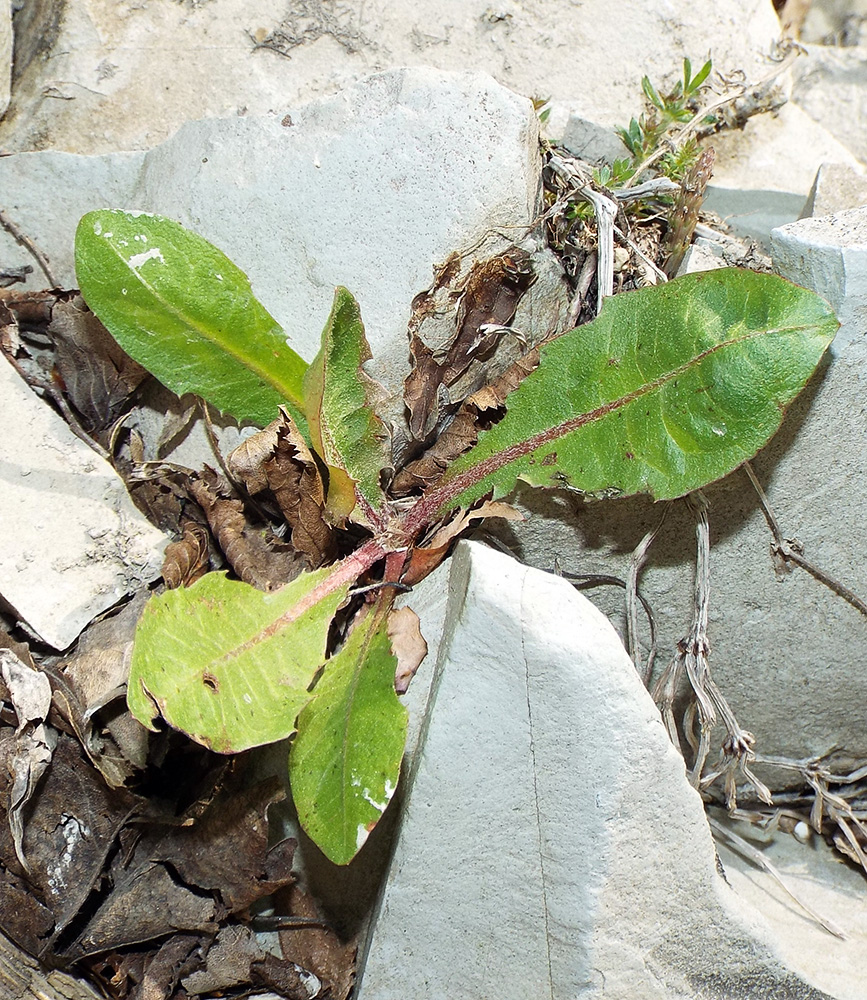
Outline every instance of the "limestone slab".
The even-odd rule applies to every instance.
[[[165,536],[148,522],[134,506],[123,483],[108,463],[72,434],[65,422],[29,389],[5,359],[0,359],[0,479],[0,594],[20,618],[48,644],[60,650],[70,646],[88,622],[126,595],[159,577]]]
[[[823,162],[834,161],[858,169],[859,162],[856,156],[831,133],[791,101],[773,115],[763,114],[749,119],[742,130],[732,130],[715,135],[711,142],[716,152],[713,178],[707,192],[705,207],[723,217],[737,235],[754,239],[767,247],[771,230],[799,219],[818,169]]]
[[[814,1000],[826,997],[784,966],[768,943],[766,926],[751,907],[741,904],[719,873],[700,798],[687,782],[682,762],[668,740],[656,710],[608,621],[564,580],[532,569],[478,544],[462,542],[446,570],[449,599],[421,744],[409,768],[397,840],[361,977],[360,1000],[423,1000],[447,996],[456,1000],[598,997],[613,1000],[775,996]]]
[[[0,9],[0,119],[8,106],[11,95],[12,59],[13,50],[12,17],[10,4],[1,4]]]
[[[796,63],[792,98],[817,122],[830,132],[863,162],[867,162],[867,141],[862,124],[867,113],[867,44],[863,39],[858,45],[844,46],[809,45],[805,47],[805,56]]]

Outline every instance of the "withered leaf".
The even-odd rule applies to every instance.
[[[469,273],[457,289],[448,290],[442,281],[424,298],[416,300],[417,306],[410,328],[410,346],[413,368],[405,383],[405,401],[409,415],[409,428],[416,441],[426,441],[438,423],[440,415],[441,387],[451,386],[465,373],[472,362],[488,359],[493,353],[505,328],[513,320],[520,299],[535,279],[529,253],[514,246],[502,254],[473,264]],[[433,351],[416,332],[424,316],[435,308],[434,290],[442,295],[444,289],[460,299],[456,314],[456,334],[440,349]]]
[[[284,423],[279,427],[277,441],[273,456],[264,462],[263,467],[269,485],[291,530],[291,537],[294,547],[304,554],[311,568],[316,568],[336,558],[337,552],[334,531],[324,518],[325,504],[325,490],[315,459],[288,413],[284,413]]]
[[[303,569],[303,561],[291,550],[281,549],[276,545],[269,545],[263,535],[250,527],[244,514],[244,505],[240,500],[230,498],[230,486],[211,469],[206,468],[199,479],[191,480],[189,486],[190,494],[202,508],[212,532],[228,563],[242,580],[262,590],[275,590],[295,578]]]
[[[162,570],[162,576],[167,589],[174,589],[181,586],[189,586],[207,572],[209,563],[209,536],[207,530],[201,525],[191,520],[183,522],[183,532],[180,539],[166,545]]]
[[[82,298],[78,296],[70,301],[55,303],[48,331],[56,341],[56,370],[62,380],[69,400],[85,420],[90,430],[100,431],[111,425],[121,413],[130,395],[148,377],[148,372],[121,349],[98,319],[86,306]]]
[[[0,299],[0,351],[12,357],[16,355],[20,346],[20,338],[17,320],[14,313]]]
[[[428,449],[419,457],[397,472],[390,487],[391,494],[400,497],[434,486],[454,459],[468,450],[477,442],[479,433],[485,426],[486,418],[504,405],[507,397],[539,364],[539,347],[533,349],[507,368],[499,377],[464,400],[451,422]]]
[[[327,994],[330,1000],[346,1000],[354,986],[357,951],[357,940],[353,938],[344,942],[333,930],[322,928],[310,928],[286,930],[280,932],[281,949],[285,959],[315,974],[322,983],[323,991],[330,990]],[[293,916],[305,917],[315,920],[321,918],[312,897],[296,885],[281,896],[284,900],[288,894],[288,907]]]
[[[55,677],[54,702],[75,732],[92,762],[112,787],[120,787],[138,770],[145,768],[148,744],[148,732],[127,710],[123,698],[129,673],[129,661],[135,628],[148,599],[147,591],[141,591],[117,613],[91,624],[82,635],[75,651]],[[113,702],[118,702],[117,711],[102,711]]]
[[[117,833],[131,813],[136,800],[126,792],[109,789],[95,770],[90,767],[77,742],[69,736],[60,735],[52,760],[31,800],[24,829],[23,852],[29,867],[27,878],[30,899],[39,904],[37,912],[51,915],[53,927],[46,927],[47,920],[42,916],[39,936],[35,940],[31,931],[36,917],[32,907],[3,906],[0,910],[0,929],[23,947],[35,955],[52,946],[55,939],[77,914],[99,877]],[[4,901],[14,898],[25,872],[16,859],[11,836],[0,830],[0,896]],[[0,805],[8,813],[12,785],[7,769],[0,769]],[[11,730],[0,730],[0,738],[11,738]]]
[[[291,869],[295,846],[293,841],[283,841],[278,850],[269,853],[267,813],[269,807],[284,797],[285,793],[278,779],[272,778],[249,788],[236,781],[231,782],[220,791],[201,819],[191,825],[169,830],[146,850],[150,858],[168,862],[185,883],[216,894],[228,912],[235,913],[244,911],[257,900],[294,881]]]
[[[282,407],[280,417],[265,428],[244,441],[228,457],[229,469],[253,496],[267,491],[275,500],[290,529],[293,547],[304,555],[310,568],[316,568],[336,558],[337,552],[334,531],[324,518],[326,493],[317,463],[290,414]]]
[[[202,935],[191,933],[176,933],[164,942],[146,964],[140,982],[129,996],[129,1000],[164,1000],[176,996],[175,990],[182,978],[200,963],[203,941]]]
[[[387,630],[393,653],[398,660],[395,675],[395,689],[398,694],[405,694],[413,677],[428,651],[427,644],[421,633],[418,615],[410,607],[402,607],[389,612]]]
[[[512,506],[501,501],[486,500],[470,510],[461,510],[451,519],[436,529],[424,543],[412,550],[400,582],[413,587],[432,572],[445,558],[453,541],[476,520],[481,520],[491,517],[497,517],[509,520],[523,520],[523,515]]]
[[[217,930],[215,900],[177,883],[163,864],[132,864],[128,869],[116,863],[111,870],[113,888],[81,936],[62,956],[71,961],[112,949],[154,940],[178,931],[198,930],[212,934]]]

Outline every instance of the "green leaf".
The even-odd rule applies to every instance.
[[[660,110],[664,110],[665,105],[649,77],[645,75],[641,81],[642,88],[648,100]]]
[[[692,94],[701,86],[710,74],[712,67],[712,60],[709,59],[702,67],[694,79],[689,83],[689,93]]]
[[[786,407],[804,386],[839,326],[828,304],[820,297],[781,278],[736,268],[688,275],[664,285],[612,296],[594,321],[558,338],[543,349],[539,367],[508,398],[504,420],[480,435],[477,445],[453,464],[439,486],[420,502],[415,520],[457,506],[466,506],[492,490],[497,497],[512,491],[518,479],[540,486],[570,486],[590,494],[650,494],[656,498],[675,498],[722,477],[755,454],[779,427]]]
[[[299,716],[298,731],[290,752],[289,769],[292,792],[302,826],[328,858],[337,864],[348,864],[363,845],[391,799],[397,785],[406,738],[407,712],[394,692],[395,660],[387,633],[385,615],[374,609],[355,625],[341,650],[329,660],[312,699]]]
[[[253,295],[246,275],[212,244],[172,220],[142,213],[103,210],[89,213],[80,220],[76,235],[75,257],[78,282],[87,304],[126,351],[176,394],[195,393],[236,418],[264,425],[277,417],[280,404],[287,403],[297,423],[302,411],[302,384],[307,365],[288,345],[283,330]]]
[[[308,371],[304,385],[310,431],[314,447],[329,466],[330,474],[327,509],[341,523],[358,505],[361,520],[371,525],[385,504],[379,476],[387,463],[384,426],[373,410],[376,385],[361,367],[371,356],[357,302],[345,288],[337,287],[331,312],[323,332],[321,349]]]
[[[682,91],[685,96],[690,93],[690,84],[692,68],[691,67],[691,61],[685,57],[683,61],[683,78]]]
[[[208,573],[191,587],[168,591],[150,600],[136,630],[128,688],[129,711],[150,729],[158,715],[196,741],[220,753],[232,753],[285,738],[294,731],[296,716],[309,699],[308,686],[325,660],[328,629],[339,604],[345,599],[349,582],[333,586],[339,566],[303,574],[280,590],[268,594],[218,573]]]

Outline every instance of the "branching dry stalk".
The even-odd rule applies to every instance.
[[[651,627],[651,644],[646,665],[642,669],[638,624],[638,608],[639,602],[645,603],[638,593],[638,578],[646,562],[651,547],[665,519],[668,509],[666,504],[658,525],[647,533],[633,551],[625,584],[625,601],[627,644],[627,650],[645,686],[649,686],[653,671],[657,651],[654,622],[652,615],[648,614]]]
[[[692,697],[683,717],[684,734],[693,751],[693,762],[688,778],[695,788],[705,788],[723,777],[727,805],[732,809],[736,803],[736,783],[738,775],[742,775],[764,803],[772,804],[771,792],[752,771],[754,736],[740,726],[732,710],[710,675],[709,660],[710,646],[707,631],[710,594],[710,533],[707,500],[700,490],[687,496],[687,503],[695,513],[697,545],[693,608],[693,622],[688,635],[679,642],[676,654],[660,677],[652,693],[674,745],[682,748],[674,712],[674,704],[681,679],[685,676],[692,691]],[[726,730],[717,768],[709,774],[703,773],[710,749],[711,734],[719,716]],[[697,714],[698,738],[694,735]]]
[[[766,768],[775,768],[799,774],[805,784],[801,789],[778,793],[775,798],[778,808],[770,812],[757,807],[736,810],[736,817],[753,823],[765,829],[783,828],[794,832],[799,825],[811,829],[817,834],[829,837],[835,848],[867,872],[867,764],[846,773],[836,773],[824,757],[799,760],[767,756],[756,756],[755,762]]]
[[[757,494],[773,538],[771,545],[772,555],[787,563],[793,563],[804,569],[866,617],[867,617],[867,604],[847,586],[806,558],[803,554],[803,544],[796,539],[784,537],[764,489],[761,485],[750,462],[745,462],[743,467]]]

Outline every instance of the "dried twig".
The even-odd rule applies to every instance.
[[[675,746],[680,746],[673,706],[680,678],[685,675],[693,692],[693,699],[687,711],[685,728],[688,739],[692,739],[694,714],[698,716],[699,733],[689,780],[696,788],[705,787],[724,777],[727,806],[732,809],[736,803],[736,776],[739,772],[752,786],[761,800],[769,804],[773,801],[769,789],[751,770],[755,737],[740,726],[732,710],[711,676],[709,666],[710,645],[707,632],[710,591],[710,534],[707,500],[700,490],[687,496],[687,502],[695,513],[697,547],[694,598],[693,623],[688,635],[679,642],[675,656],[663,672],[653,691],[653,697],[659,706],[670,737]],[[710,737],[719,715],[727,733],[723,741],[719,764],[712,774],[703,774],[710,747]]]
[[[4,211],[0,209],[0,224],[20,245],[24,246],[36,261],[48,280],[51,288],[58,288],[59,284],[51,270],[48,260],[30,238],[8,217]]]
[[[830,920],[823,917],[796,894],[789,886],[775,867],[762,853],[733,831],[724,826],[717,820],[708,815],[708,822],[715,836],[726,843],[730,848],[744,857],[769,874],[792,900],[808,914],[810,918],[831,934],[843,940],[847,940],[847,935]]]
[[[643,537],[632,553],[625,585],[625,600],[627,643],[627,650],[646,687],[650,684],[656,653],[655,635],[653,635],[646,665],[642,671],[640,642],[638,636],[638,604],[641,599],[638,590],[638,577],[645,564],[651,547],[665,519],[668,509],[666,504],[658,524]]]
[[[603,299],[613,293],[614,259],[614,222],[617,212],[617,203],[610,198],[594,189],[589,175],[585,175],[580,166],[581,161],[552,153],[547,163],[555,173],[570,186],[572,196],[580,197],[590,203],[596,216],[598,256],[597,265],[597,314],[601,309]]]
[[[804,569],[861,613],[867,618],[867,603],[840,581],[803,556],[803,545],[796,539],[784,538],[767,496],[756,475],[751,463],[748,461],[743,464],[743,468],[757,493],[767,522],[773,537],[771,548],[772,554],[784,561],[794,563]]]

